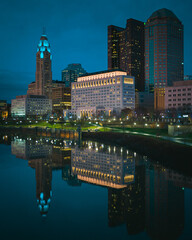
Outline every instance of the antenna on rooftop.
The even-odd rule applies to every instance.
[[[43,35],[46,35],[46,29],[47,28],[43,27]]]

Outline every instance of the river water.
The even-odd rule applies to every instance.
[[[77,240],[116,239],[120,240],[127,239],[192,239],[192,179],[177,172],[173,171],[151,161],[146,156],[142,156],[125,148],[89,141],[78,143],[71,140],[9,136],[0,136],[0,180],[1,184],[0,207],[1,216],[0,221],[0,229],[1,239],[37,239],[68,239]]]

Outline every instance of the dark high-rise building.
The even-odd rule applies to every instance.
[[[71,86],[71,82],[76,82],[78,77],[79,77],[87,73],[82,67],[81,64],[68,64],[68,67],[63,70],[62,73],[62,81],[64,82],[66,87],[70,87]]]
[[[50,49],[50,44],[49,44],[47,36],[43,34],[40,39],[40,41],[37,47],[36,60],[36,81],[30,84],[29,85],[28,91],[27,94],[36,95],[45,95],[51,98],[52,88],[52,80],[51,61],[52,57]]]
[[[133,19],[128,19],[127,24],[125,29],[111,25],[112,26],[108,26],[108,69],[121,69],[127,72],[128,75],[135,77],[135,89],[139,91],[143,91],[145,82],[144,77],[144,23]]]
[[[183,26],[180,20],[176,16],[173,12],[167,9],[163,8],[154,12],[147,21],[145,25],[145,83],[146,91],[153,92],[154,88],[164,87],[171,86],[173,81],[183,81],[184,76],[183,69]]]

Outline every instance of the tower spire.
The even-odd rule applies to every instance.
[[[46,35],[46,29],[47,28],[43,27],[43,35]]]

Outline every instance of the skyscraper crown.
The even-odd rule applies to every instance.
[[[49,44],[47,36],[44,34],[43,34],[40,39],[40,41],[37,47],[37,52],[41,51],[40,52],[40,57],[43,58],[44,58],[44,52],[47,51],[50,53],[51,53],[50,46],[50,44]]]
[[[152,21],[156,19],[166,18],[169,19],[177,21],[181,22],[180,21],[177,17],[171,10],[165,8],[161,8],[163,9],[160,9],[154,12],[153,13],[148,20],[149,21],[151,22]]]

